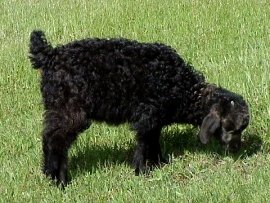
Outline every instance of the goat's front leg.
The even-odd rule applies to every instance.
[[[159,141],[161,128],[158,127],[147,132],[143,133],[137,133],[137,146],[134,155],[133,164],[135,168],[135,174],[139,176],[139,173],[145,173],[149,167],[150,166],[154,165],[158,165],[161,163],[166,163],[167,161],[163,158],[161,150]]]

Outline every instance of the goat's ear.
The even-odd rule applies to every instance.
[[[200,129],[199,135],[200,139],[203,144],[207,144],[209,141],[211,137],[216,131],[220,126],[220,118],[215,112],[211,112],[204,118]]]

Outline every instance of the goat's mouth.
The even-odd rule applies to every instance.
[[[241,134],[237,134],[229,132],[224,132],[224,129],[223,132],[221,136],[221,141],[222,143],[225,147],[226,151],[228,151],[234,153],[238,152],[240,150],[241,146]]]
[[[231,142],[225,145],[226,150],[230,151],[228,152],[236,153],[240,150],[241,146],[241,141],[235,141]]]

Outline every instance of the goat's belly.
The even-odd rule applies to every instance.
[[[120,124],[128,121],[129,119],[130,121],[130,110],[128,106],[112,103],[103,103],[105,102],[101,103],[96,105],[95,106],[90,116],[92,120],[93,119],[99,121],[106,122],[110,124]]]

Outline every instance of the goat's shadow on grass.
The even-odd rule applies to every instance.
[[[89,146],[79,150],[76,154],[70,157],[70,168],[73,177],[77,177],[76,176],[86,172],[94,173],[97,170],[102,167],[107,167],[111,165],[116,165],[124,163],[131,163],[132,155],[133,151],[133,147],[127,148],[122,147],[118,145],[111,146],[105,145],[98,145],[100,146],[94,145],[96,146]]]
[[[236,153],[230,153],[214,138],[207,144],[205,145],[201,143],[197,135],[199,131],[192,127],[187,127],[178,131],[176,126],[175,128],[169,128],[164,130],[163,135],[163,139],[162,141],[165,154],[173,154],[177,157],[183,155],[185,151],[193,153],[204,153],[209,154],[213,153],[217,154],[221,157],[225,157],[227,156],[231,157],[236,160],[239,159],[243,159],[257,153],[261,148],[263,142],[262,138],[256,135],[246,133],[243,138],[241,149]]]
[[[247,157],[257,153],[261,149],[262,143],[262,139],[258,136],[250,134],[245,134],[241,149],[238,153],[233,154],[231,153],[227,153],[224,149],[218,142],[213,139],[209,144],[205,145],[201,144],[197,136],[197,131],[195,128],[191,127],[180,128],[176,126],[173,127],[165,128],[162,133],[161,145],[162,150],[167,157],[173,154],[174,157],[179,157],[187,151],[193,153],[204,153],[209,154],[213,153],[218,154],[221,158],[227,156],[231,157],[236,160],[239,159],[243,159]],[[130,147],[125,148],[120,145],[116,145],[112,146],[105,145],[97,146],[98,145],[84,147],[84,148],[79,150],[75,155],[71,156],[70,161],[70,168],[73,178],[86,172],[94,173],[98,168],[105,167],[110,165],[114,165],[126,163],[131,166],[133,154],[135,147],[134,142],[130,142]]]

